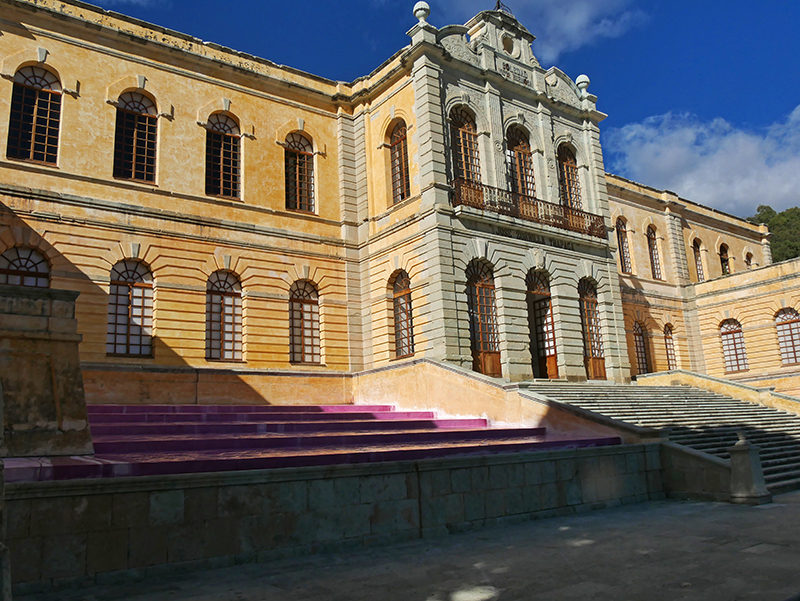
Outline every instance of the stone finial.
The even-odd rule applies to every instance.
[[[427,2],[423,1],[419,1],[414,5],[413,12],[414,16],[417,17],[420,23],[426,23],[426,19],[430,14],[430,8]]]
[[[581,92],[581,97],[585,99],[588,95],[587,89],[591,82],[589,77],[584,74],[580,74],[577,78],[575,82],[577,86]]]
[[[741,431],[737,431],[738,441],[735,446],[742,446],[748,444],[746,437],[745,432]]]

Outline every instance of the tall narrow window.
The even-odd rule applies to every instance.
[[[216,113],[209,116],[207,124],[206,145],[206,195],[219,196],[230,198],[239,198],[240,188],[240,130],[235,120],[225,114]]]
[[[512,127],[507,131],[506,150],[510,188],[514,193],[531,197],[536,197],[532,155],[528,137],[519,127]]]
[[[571,208],[580,210],[582,208],[581,189],[576,158],[572,150],[567,145],[561,145],[558,150],[557,158],[558,160],[558,167],[559,187],[561,204]]]
[[[480,160],[478,145],[477,127],[474,118],[462,107],[456,107],[450,113],[450,125],[452,141],[452,147],[455,177],[471,182],[481,183]]]
[[[747,253],[744,260],[745,266],[748,270],[752,269],[753,255],[752,253]]]
[[[530,271],[526,277],[529,327],[531,343],[531,352],[535,377],[558,378],[558,373],[555,332],[550,284],[546,274],[538,271]]]
[[[155,182],[157,138],[157,111],[154,102],[148,97],[140,93],[128,92],[120,96],[117,106],[113,171],[114,177],[147,182]]]
[[[395,278],[393,286],[393,306],[395,341],[395,354],[397,358],[406,357],[414,355],[414,345],[412,311],[410,281],[408,274],[404,271],[400,271]]]
[[[107,346],[106,351],[109,356],[152,356],[153,279],[150,271],[141,261],[126,259],[116,264],[111,271],[108,312]]]
[[[775,317],[778,340],[783,365],[788,365],[800,363],[800,314],[795,310],[791,308],[786,308],[779,311]]]
[[[579,283],[578,288],[581,323],[584,351],[584,359],[589,379],[606,379],[604,356],[603,340],[599,316],[597,289],[592,282],[583,278]]]
[[[19,247],[14,247],[7,250],[0,255],[0,284],[16,285],[30,287],[49,288],[49,266],[47,260],[37,251],[29,248]]]
[[[206,303],[206,356],[207,360],[242,361],[242,296],[241,285],[237,277],[229,271],[217,271],[212,273],[207,282]]]
[[[624,219],[618,218],[616,222],[616,228],[620,262],[620,268],[623,273],[628,274],[632,273],[632,267],[626,225]]]
[[[285,183],[286,209],[309,212],[313,213],[315,209],[314,196],[314,155],[312,142],[299,133],[291,133],[286,137],[285,152]]]
[[[655,228],[652,226],[648,226],[646,234],[650,259],[652,278],[658,280],[662,279],[659,254],[658,250],[656,232]]]
[[[472,261],[466,271],[471,350],[473,357],[473,369],[484,374],[494,376],[500,376],[502,372],[501,368],[494,279],[491,267],[482,261]]]
[[[410,185],[408,156],[407,133],[407,128],[405,122],[401,121],[396,125],[392,131],[390,145],[390,152],[392,175],[392,182],[393,204],[398,203],[410,197]]]
[[[693,243],[693,253],[697,276],[697,282],[703,282],[705,281],[701,252],[701,247],[702,243],[699,239],[695,239]]]
[[[748,370],[748,362],[741,324],[734,319],[729,319],[722,322],[720,326],[720,334],[726,373]]]
[[[720,259],[721,271],[723,275],[727,275],[731,273],[730,265],[729,252],[728,245],[722,244],[719,249],[719,255]]]
[[[664,337],[667,361],[669,370],[673,370],[677,369],[677,364],[673,333],[673,328],[671,324],[666,324],[664,328]]]
[[[39,67],[23,67],[15,73],[12,93],[7,150],[7,156],[11,158],[35,161],[50,164],[57,164],[57,158],[62,89],[58,78],[50,72]]]
[[[319,301],[318,291],[313,283],[307,280],[301,280],[293,284],[290,290],[291,336],[291,362],[317,364],[321,363],[320,334]]]
[[[638,322],[634,322],[633,329],[634,342],[637,364],[637,374],[642,375],[650,372],[649,361],[645,331],[641,324]]]

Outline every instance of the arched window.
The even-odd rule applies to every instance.
[[[153,281],[152,274],[146,265],[136,260],[126,259],[117,263],[111,270],[108,311],[107,354],[114,356],[152,356]]]
[[[534,377],[558,378],[558,373],[555,332],[550,284],[545,273],[538,271],[530,271],[526,277],[529,327],[534,373]]]
[[[727,319],[720,324],[720,332],[725,369],[727,373],[743,371],[748,369],[748,362],[741,324],[734,319]]]
[[[117,108],[114,155],[113,170],[114,177],[147,182],[155,182],[157,140],[157,112],[155,104],[148,96],[134,92],[126,92],[119,97]]]
[[[666,324],[664,328],[664,336],[666,353],[669,371],[677,369],[677,363],[673,335],[673,328],[671,324]]]
[[[752,269],[753,255],[752,253],[747,253],[744,261],[745,265],[748,270]]]
[[[299,133],[292,133],[287,136],[285,146],[285,181],[286,209],[295,210],[314,213],[315,209],[314,196],[314,154],[312,142]]]
[[[239,198],[240,188],[240,130],[238,124],[229,116],[220,113],[216,113],[209,116],[206,128],[206,195],[219,196],[230,198]]]
[[[395,277],[393,285],[393,306],[395,341],[395,356],[399,358],[414,355],[414,345],[412,311],[410,280],[408,274],[404,271],[400,271]]]
[[[697,282],[703,282],[705,281],[701,252],[701,247],[702,243],[699,239],[695,239],[693,243],[693,253],[697,276]]]
[[[514,193],[531,197],[536,197],[532,155],[528,137],[519,127],[512,127],[507,131],[506,148],[510,188]]]
[[[494,281],[493,272],[489,265],[481,261],[471,261],[466,271],[471,350],[473,357],[473,369],[481,373],[492,376],[500,376],[502,372],[501,367]]]
[[[207,282],[206,303],[206,360],[218,360],[241,361],[243,357],[242,350],[242,294],[241,285],[237,277],[229,271],[217,271],[212,273]]]
[[[455,177],[471,182],[481,183],[480,160],[478,145],[477,127],[474,119],[470,113],[462,107],[455,107],[450,114],[450,124],[454,169]]]
[[[800,363],[800,314],[795,310],[791,308],[786,308],[779,311],[775,317],[778,340],[783,365],[788,365]]]
[[[662,279],[659,254],[658,250],[656,232],[655,228],[651,225],[647,229],[646,234],[650,259],[652,276],[653,278],[658,280]]]
[[[637,364],[637,375],[645,374],[650,372],[649,360],[644,327],[638,322],[634,322],[633,329],[634,342]]]
[[[7,250],[0,255],[0,284],[16,285],[30,287],[49,288],[49,266],[46,258],[34,249],[19,247],[14,247]]]
[[[572,150],[567,146],[563,144],[558,149],[557,157],[558,161],[558,167],[559,187],[561,204],[571,208],[580,210],[582,208],[581,189],[576,158]]]
[[[404,121],[399,121],[392,131],[390,145],[390,153],[392,177],[392,192],[393,204],[398,203],[410,197],[410,184],[408,155],[407,132],[407,128]]]
[[[15,73],[11,102],[7,149],[7,157],[53,164],[57,163],[62,88],[58,79],[54,74],[40,67],[29,66],[20,69]]]
[[[297,363],[304,363],[317,364],[321,363],[320,334],[320,326],[318,292],[314,284],[306,279],[294,283],[290,288],[291,346],[291,361]]]
[[[721,269],[723,275],[727,275],[731,273],[730,265],[729,252],[728,245],[722,244],[719,249],[719,253]]]
[[[599,316],[597,291],[595,285],[587,279],[581,279],[578,286],[581,323],[584,351],[584,359],[589,379],[606,379],[604,356],[603,340]]]
[[[622,218],[618,218],[615,227],[617,234],[620,262],[620,268],[623,274],[632,274],[632,269],[629,245],[628,240],[628,236],[625,222]]]

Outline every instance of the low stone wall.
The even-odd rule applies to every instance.
[[[666,442],[661,445],[661,463],[663,468],[665,493],[671,498],[682,499],[699,499],[711,501],[729,501],[731,497],[731,482],[732,474],[730,462],[682,445]]]
[[[659,443],[651,444],[362,465],[138,478],[7,484],[8,536],[16,593],[27,593],[71,586],[138,579],[164,572],[210,568],[355,547],[370,546],[636,502],[663,498]]]

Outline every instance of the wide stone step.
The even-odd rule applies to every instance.
[[[303,421],[358,420],[379,420],[426,419],[431,420],[435,418],[435,413],[427,411],[352,412],[332,413],[322,413],[298,412],[285,408],[281,411],[264,412],[260,411],[238,412],[200,413],[191,414],[191,418],[187,420],[189,414],[180,412],[160,413],[100,414],[89,416],[90,424],[141,423],[182,423],[187,421],[209,423],[234,422],[267,422],[288,421],[292,422]]]
[[[309,413],[390,412],[396,409],[391,405],[258,405],[254,404],[246,405],[90,405],[86,407],[89,415],[110,414],[167,413],[240,413],[255,412],[259,413],[278,412]]]

